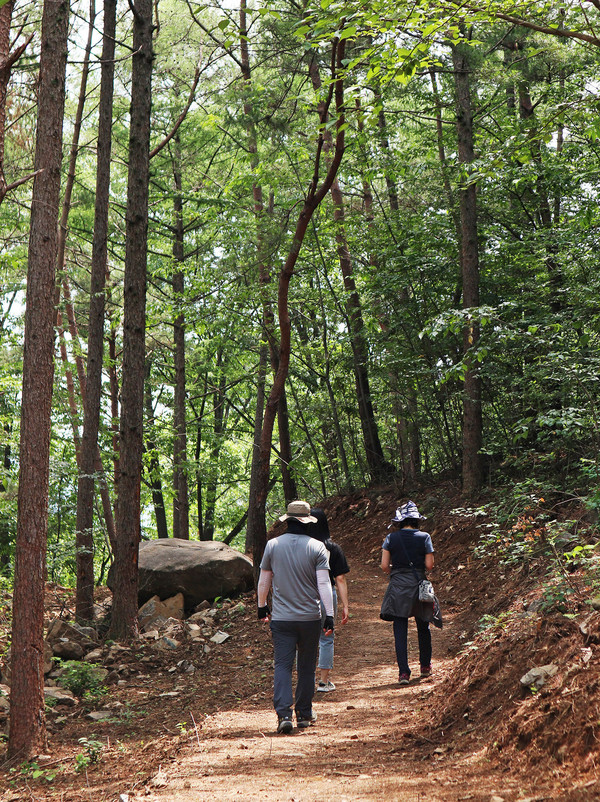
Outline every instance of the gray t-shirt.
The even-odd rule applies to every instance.
[[[272,589],[272,621],[312,621],[321,619],[320,599],[316,575],[316,570],[329,570],[328,554],[324,544],[304,534],[286,533],[267,542],[260,568],[273,572]]]

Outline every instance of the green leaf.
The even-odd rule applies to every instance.
[[[344,40],[356,36],[357,32],[356,26],[351,26],[344,29],[339,37],[340,40]]]

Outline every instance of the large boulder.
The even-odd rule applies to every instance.
[[[251,560],[236,550],[218,541],[193,541],[169,538],[141,542],[139,548],[139,572],[138,601],[142,605],[154,595],[166,599],[180,593],[184,595],[186,609],[190,609],[204,600],[211,600],[217,597],[229,597],[250,589],[253,583],[253,570]]]

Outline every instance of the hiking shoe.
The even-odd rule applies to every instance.
[[[293,729],[293,722],[291,717],[284,716],[280,716],[278,720],[277,733],[280,734],[290,734]]]
[[[312,712],[310,716],[304,716],[296,714],[296,720],[298,728],[303,729],[316,724],[317,719],[317,715]]]
[[[318,692],[327,692],[334,691],[336,687],[331,681],[324,682],[319,680],[316,690]]]
[[[402,685],[408,685],[410,681],[410,674],[406,673],[400,673],[399,678],[399,684]]]
[[[431,677],[432,673],[432,670],[431,665],[427,665],[429,666],[421,666],[420,669],[420,677],[423,678],[427,678]]]

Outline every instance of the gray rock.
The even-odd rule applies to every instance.
[[[114,715],[110,710],[100,710],[96,711],[93,711],[87,714],[86,718],[90,719],[94,721],[102,721],[110,718]]]
[[[194,608],[203,601],[213,599],[219,596],[231,596],[253,587],[253,572],[251,559],[219,541],[192,541],[170,538],[141,542],[139,549],[139,600],[142,604],[155,595],[165,599],[183,593],[186,608]],[[109,574],[109,588],[112,578]]]
[[[157,594],[153,596],[138,610],[138,619],[140,627],[143,631],[156,628],[160,628],[169,619],[182,620],[184,617],[184,597],[182,593],[178,594],[162,601]]]
[[[77,624],[72,624],[83,636],[92,641],[97,642],[98,640],[98,634],[93,627],[87,627],[81,626]]]
[[[532,687],[539,689],[544,686],[547,680],[555,675],[558,671],[558,667],[554,664],[550,664],[533,668],[520,678],[520,683],[524,689],[528,689]]]
[[[85,652],[89,651],[97,646],[96,642],[82,632],[80,627],[57,618],[50,623],[47,634],[46,639],[51,645],[60,640],[74,642],[80,644]]]
[[[68,640],[61,640],[53,642],[52,649],[54,656],[64,660],[82,660],[84,653],[84,649],[81,644]]]
[[[76,700],[73,694],[67,690],[56,687],[44,687],[44,695],[45,699],[52,699],[56,701],[54,703],[69,706],[73,706],[76,704]]]
[[[173,650],[179,648],[181,642],[166,636],[164,636],[158,640],[155,645],[157,649],[158,648],[164,650]]]
[[[101,661],[104,653],[102,648],[98,648],[93,650],[85,655],[84,660],[86,662],[92,662],[92,663]]]
[[[585,619],[579,626],[580,631],[584,638],[585,645],[596,644],[600,643],[600,617],[597,612],[594,612]]]

